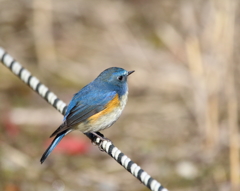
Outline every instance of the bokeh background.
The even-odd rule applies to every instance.
[[[36,76],[64,101],[68,103],[73,95],[86,84],[93,80],[100,72],[109,67],[116,66],[136,71],[129,79],[129,101],[121,117],[113,127],[102,132],[109,139],[135,162],[170,190],[177,191],[210,191],[214,190],[235,191],[240,190],[239,141],[239,109],[240,71],[239,61],[240,29],[240,12],[238,0],[118,0],[20,0],[16,1],[0,0],[0,44],[26,68]],[[61,124],[62,116],[39,96],[17,78],[5,66],[0,67],[0,191],[24,191],[43,190],[72,191],[76,190],[101,191],[144,191],[148,189],[107,155],[101,152],[80,132],[74,132],[68,135],[45,162],[42,166],[39,160],[50,140],[49,135]]]

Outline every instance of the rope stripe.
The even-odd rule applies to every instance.
[[[163,187],[160,183],[155,180],[148,174],[129,158],[125,155],[109,141],[103,141],[102,146],[102,147],[112,158],[116,159],[119,164],[120,164],[128,171],[137,178],[145,185],[149,188],[154,191],[168,191],[167,189]]]
[[[53,93],[35,77],[31,75],[31,74],[28,70],[21,66],[21,64],[17,62],[8,54],[1,48],[0,49],[0,56],[2,63],[6,66],[16,75],[24,82],[29,86],[35,91],[39,94],[47,101],[52,105],[59,111],[63,114],[63,113],[66,109],[66,105],[63,101],[59,100],[55,94]]]
[[[0,46],[0,59],[3,64],[7,67],[24,82],[35,91],[49,103],[64,115],[67,107],[65,103],[61,100],[52,92],[35,77],[31,75],[31,74],[28,70],[21,66],[21,64],[17,62],[7,53]],[[124,154],[116,147],[111,142],[105,140],[101,141],[98,137],[95,142],[97,145],[101,145],[102,149],[112,157],[128,171],[134,176],[140,180],[143,184],[153,191],[169,191],[162,186],[159,182],[154,179],[142,169],[128,157]],[[89,138],[91,136],[87,135]]]
[[[65,112],[66,108],[66,104],[57,98],[57,96],[48,90],[48,88],[42,84],[40,82],[36,77],[32,76],[30,72],[23,67],[17,62],[8,54],[1,48],[0,49],[0,56],[2,63],[6,66],[15,74],[20,77],[20,79],[30,86],[32,89],[36,91],[43,97],[44,97],[52,106],[54,102],[54,107],[62,113]]]

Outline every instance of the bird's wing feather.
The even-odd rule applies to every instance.
[[[84,121],[93,115],[105,109],[105,107],[109,101],[110,101],[116,96],[116,92],[114,91],[108,92],[104,92],[100,91],[99,93],[88,95],[80,96],[77,94],[75,94],[74,98],[73,98],[68,107],[66,115],[65,115],[63,124],[53,133],[50,137],[54,136],[71,127],[80,123]]]
[[[72,110],[68,116],[67,116],[66,120],[67,126],[73,126],[84,121],[90,117],[91,116],[101,111],[105,108],[104,105],[82,105],[82,104],[73,108],[73,112]]]

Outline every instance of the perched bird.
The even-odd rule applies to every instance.
[[[91,133],[96,136],[101,138],[96,132],[100,131],[109,127],[118,119],[122,112],[125,106],[127,101],[128,92],[127,77],[135,71],[127,71],[121,68],[116,67],[112,67],[105,70],[93,81],[84,87],[77,93],[73,97],[68,106],[64,117],[63,122],[59,127],[50,137],[56,136],[41,158],[40,161],[42,164],[48,156],[65,135],[69,133],[74,130],[79,130],[83,133]]]

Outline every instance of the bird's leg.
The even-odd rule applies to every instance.
[[[89,132],[91,133],[100,139],[101,141],[98,145],[100,151],[104,151],[102,147],[103,140],[104,142],[105,140],[108,141],[110,141],[110,140],[104,137],[104,135],[99,132]]]
[[[99,132],[95,132],[91,131],[90,133],[91,133],[97,137],[102,141],[107,140],[108,142],[108,139],[104,137],[104,135]]]

